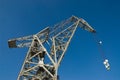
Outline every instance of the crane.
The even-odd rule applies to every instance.
[[[47,27],[42,30],[39,32],[35,34],[23,37],[17,38],[12,39],[8,40],[9,48],[17,48],[28,47],[29,49],[26,56],[24,61],[20,72],[18,76],[17,80],[59,80],[58,70],[61,62],[63,58],[71,40],[77,28],[78,27],[79,27],[87,31],[92,33],[96,33],[96,32],[84,19],[76,17],[77,16],[71,16],[71,17],[51,27]]]

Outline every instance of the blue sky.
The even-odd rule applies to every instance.
[[[16,80],[19,72],[21,68],[25,56],[28,49],[26,48],[13,49],[9,49],[7,43],[8,39],[25,36],[27,35],[34,34],[38,32],[47,26],[56,24],[56,23],[68,18],[73,15],[84,18],[89,24],[95,28],[97,32],[97,36],[103,41],[103,46],[105,54],[109,60],[111,66],[111,70],[107,71],[104,67],[102,59],[97,47],[96,43],[93,38],[93,35],[88,32],[78,28],[70,44],[59,70],[60,78],[62,80],[120,80],[120,30],[120,1],[118,0],[0,0],[0,80]]]

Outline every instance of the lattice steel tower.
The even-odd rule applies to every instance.
[[[9,46],[10,48],[14,48],[29,47],[29,49],[28,51],[25,59],[20,72],[18,76],[17,80],[59,80],[58,71],[58,69],[66,51],[71,40],[78,26],[83,29],[88,31],[92,33],[95,33],[95,31],[84,19],[75,17],[76,16],[72,16],[72,17],[57,24],[52,27],[48,27],[42,30],[36,34],[19,38],[12,39],[8,41]]]

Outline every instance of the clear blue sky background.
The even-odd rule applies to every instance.
[[[47,26],[52,25],[65,19],[71,17],[69,16],[73,15],[84,18],[89,24],[95,28],[98,33],[97,35],[98,35],[103,42],[103,46],[105,53],[105,54],[109,60],[111,66],[111,70],[107,71],[104,67],[102,59],[97,47],[97,46],[93,38],[93,35],[88,32],[78,28],[73,38],[67,51],[59,71],[60,77],[61,80],[120,80],[120,1],[118,0],[0,0],[0,80],[16,80],[19,72],[21,68],[25,56],[28,49],[26,48],[13,49],[9,49],[7,43],[8,39],[25,36],[27,35],[34,34],[38,32]]]

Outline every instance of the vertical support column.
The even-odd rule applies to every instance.
[[[57,58],[56,53],[56,47],[55,42],[55,38],[53,36],[53,49],[54,53],[55,65],[55,71],[54,80],[57,80],[58,70]]]

